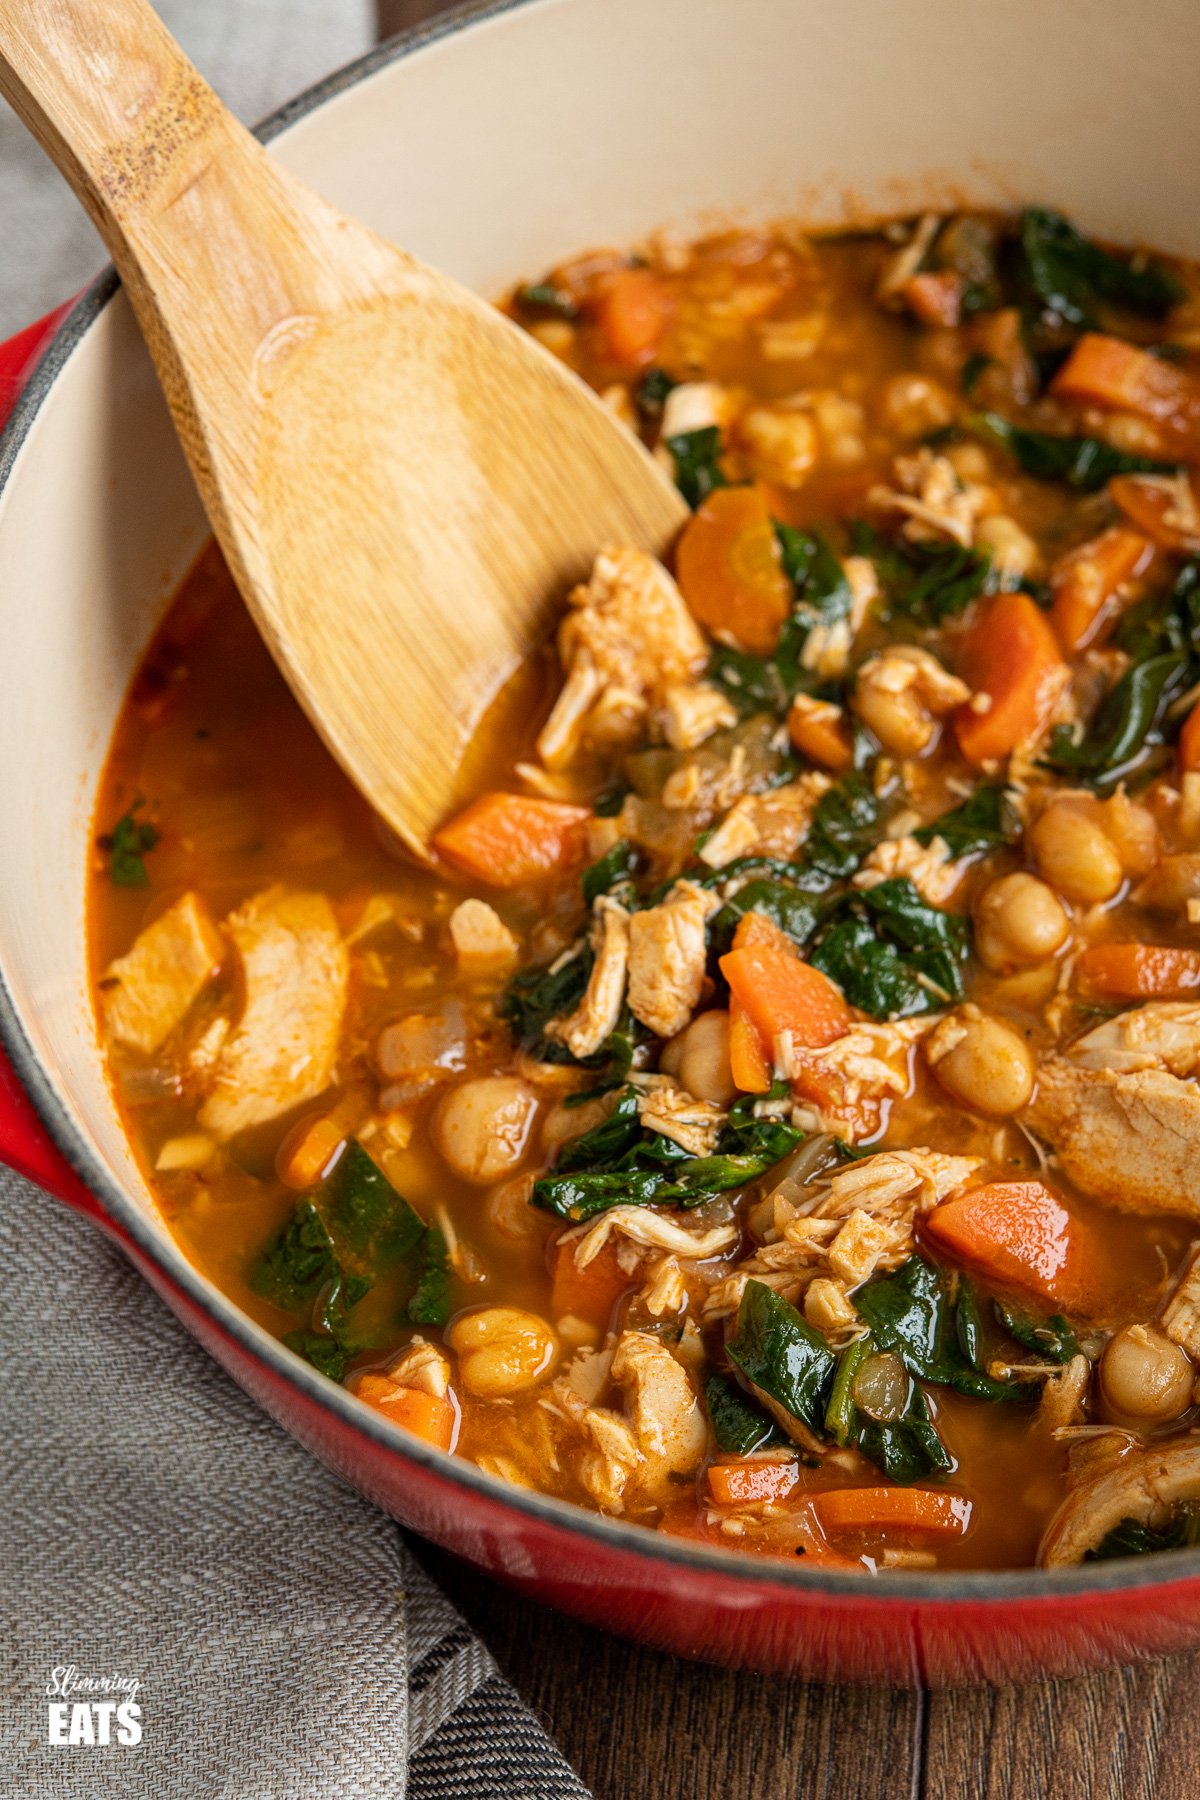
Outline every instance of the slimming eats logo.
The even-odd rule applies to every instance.
[[[48,1744],[72,1748],[116,1745],[132,1748],[141,1742],[143,1726],[137,1696],[141,1684],[138,1679],[114,1673],[98,1675],[81,1672],[74,1664],[53,1667],[45,1691],[48,1698]]]

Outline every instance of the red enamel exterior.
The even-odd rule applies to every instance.
[[[1200,1645],[1200,1580],[1187,1557],[1177,1579],[1137,1564],[1109,1565],[1090,1577],[1025,1574],[886,1578],[806,1576],[791,1564],[774,1580],[767,1561],[727,1556],[603,1522],[568,1507],[512,1496],[424,1446],[406,1449],[400,1435],[287,1359],[269,1359],[238,1338],[105,1209],[68,1162],[0,1051],[0,1159],[92,1218],[123,1248],[188,1329],[250,1394],[300,1442],[405,1525],[515,1586],[590,1622],[685,1656],[812,1678],[934,1685],[1037,1679]],[[65,307],[0,346],[0,425],[15,402],[23,379],[61,320]]]

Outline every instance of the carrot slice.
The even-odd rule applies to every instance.
[[[1151,540],[1172,552],[1190,554],[1200,550],[1200,528],[1195,521],[1200,514],[1200,496],[1185,487],[1182,491],[1173,479],[1153,476],[1122,475],[1113,478],[1108,482],[1107,494],[1123,513]]]
[[[1090,332],[1082,336],[1051,383],[1051,391],[1057,395],[1135,413],[1157,422],[1183,454],[1200,455],[1200,386],[1187,371],[1120,339]]]
[[[1181,730],[1178,742],[1178,755],[1181,771],[1186,772],[1200,771],[1200,702],[1190,711]]]
[[[757,487],[723,487],[708,495],[688,521],[678,542],[676,567],[679,586],[694,617],[709,630],[730,635],[745,651],[766,656],[773,650],[790,605],[791,587],[782,567],[780,553],[765,496]]]
[[[772,1085],[772,1067],[762,1037],[743,1005],[736,996],[731,994],[729,1010],[730,1024],[730,1053],[732,1077],[736,1087],[743,1093],[767,1093]]]
[[[586,852],[586,825],[590,814],[584,807],[544,799],[494,791],[480,797],[433,835],[432,843],[439,854],[461,870],[495,887],[511,887],[538,880],[583,860]]]
[[[555,1320],[570,1316],[581,1318],[601,1331],[607,1330],[615,1306],[621,1295],[635,1285],[635,1281],[620,1266],[617,1242],[610,1238],[585,1267],[578,1267],[575,1256],[576,1243],[557,1240],[552,1249],[552,1281],[551,1312]]]
[[[276,1167],[279,1178],[288,1187],[301,1192],[312,1186],[323,1174],[346,1139],[346,1131],[330,1117],[323,1115],[305,1121],[288,1135],[277,1156]]]
[[[671,291],[649,269],[621,269],[604,283],[596,310],[596,316],[612,359],[620,364],[641,365],[652,359],[672,311]]]
[[[813,1496],[813,1506],[823,1530],[832,1535],[844,1533],[900,1532],[927,1536],[962,1536],[969,1526],[973,1503],[965,1496],[949,1492],[897,1487],[861,1487],[826,1491]]]
[[[740,1002],[766,1045],[773,1045],[780,1032],[789,1031],[798,1047],[821,1048],[845,1034],[854,1016],[837,987],[827,977],[803,961],[781,931],[764,919],[744,931],[752,914],[740,922],[733,949],[719,963],[733,996]],[[764,940],[763,926],[768,927],[778,941]]]
[[[358,1398],[387,1418],[429,1443],[443,1450],[450,1450],[453,1441],[456,1419],[455,1409],[449,1399],[412,1388],[398,1387],[385,1376],[369,1372],[361,1376],[354,1390]]]
[[[840,774],[848,772],[853,763],[853,746],[850,731],[842,709],[831,703],[813,701],[808,696],[800,695],[793,701],[787,720],[789,736],[794,748],[819,767]]]
[[[919,322],[935,327],[955,327],[960,324],[965,283],[961,275],[952,270],[918,272],[902,286],[901,294],[909,310]]]
[[[784,1499],[797,1486],[799,1475],[796,1464],[765,1462],[748,1458],[711,1465],[706,1473],[711,1499],[719,1505],[748,1505]]]
[[[955,710],[954,725],[960,748],[967,760],[977,766],[1007,756],[1018,744],[1036,736],[1048,721],[1058,690],[1063,661],[1057,639],[1049,621],[1027,594],[1016,592],[998,594],[983,604],[963,643],[959,672],[974,692],[974,699]]]
[[[1127,942],[1096,945],[1081,952],[1075,966],[1075,976],[1079,986],[1091,999],[1129,1002],[1151,999],[1183,1000],[1200,993],[1200,950]]]
[[[1059,560],[1051,576],[1053,599],[1050,617],[1062,648],[1069,656],[1097,640],[1103,627],[1114,619],[1122,586],[1143,572],[1153,553],[1153,544],[1146,536],[1123,527],[1112,527]]]
[[[1092,1245],[1084,1230],[1047,1186],[1036,1180],[988,1183],[957,1199],[945,1201],[925,1215],[921,1234],[948,1257],[1001,1286],[1019,1287],[1059,1307],[1072,1309],[1092,1286]]]

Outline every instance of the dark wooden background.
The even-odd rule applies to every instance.
[[[1200,1795],[1200,1656],[1181,1657],[1105,1675],[994,1691],[954,1690],[931,1693],[804,1684],[690,1664],[628,1645],[518,1597],[444,1554],[422,1550],[423,1560],[489,1645],[505,1672],[543,1721],[599,1800],[895,1800],[1197,1800]],[[443,0],[378,0],[380,36],[388,36],[446,10]]]

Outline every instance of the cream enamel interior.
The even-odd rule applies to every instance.
[[[1200,255],[1192,86],[1200,57],[1200,10],[1186,0],[1161,0],[1149,13],[1124,0],[1012,0],[1003,7],[963,6],[960,0],[838,0],[527,0],[382,65],[295,120],[274,143],[276,154],[332,201],[485,294],[590,243],[628,244],[660,225],[692,231],[723,219],[799,215],[822,225],[957,199],[1056,204],[1094,233]],[[95,785],[124,690],[167,597],[203,540],[203,522],[127,305],[117,297],[77,344],[19,449],[0,499],[0,629],[5,650],[0,725],[0,965],[31,1047],[91,1146],[126,1190],[150,1204],[108,1100],[87,994],[83,931],[83,882]]]

